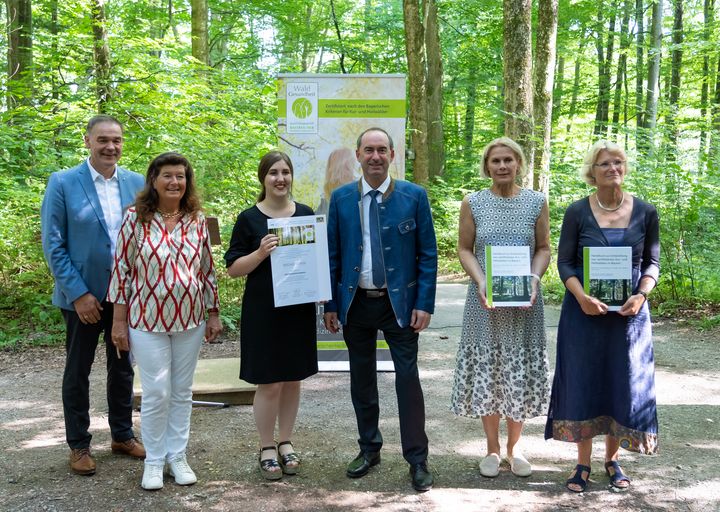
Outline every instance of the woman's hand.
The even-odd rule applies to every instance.
[[[595,316],[599,315],[603,315],[607,313],[608,309],[607,305],[601,301],[595,298],[588,295],[585,295],[578,301],[583,312],[587,315]]]
[[[271,253],[278,245],[279,241],[279,236],[270,233],[262,238],[258,250],[261,259],[267,258]]]
[[[223,330],[221,322],[218,313],[211,313],[206,321],[205,338],[206,342],[213,342],[219,335]]]
[[[530,305],[521,307],[521,309],[529,309],[534,306],[537,299],[539,289],[540,281],[534,275],[531,279],[531,286]]]
[[[113,319],[111,334],[111,339],[113,344],[118,350],[126,352],[130,350],[129,343],[129,331],[128,324],[126,320]]]
[[[487,291],[486,284],[485,280],[476,281],[477,289],[477,295],[481,306],[485,309],[495,309],[488,305],[487,296]]]
[[[646,300],[642,294],[636,294],[630,296],[618,312],[621,316],[635,316],[640,310],[643,304]]]

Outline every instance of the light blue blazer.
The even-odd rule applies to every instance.
[[[54,173],[50,176],[41,207],[42,243],[45,257],[55,281],[55,286],[52,301],[54,305],[67,310],[74,310],[73,301],[90,291],[101,303],[105,300],[112,268],[113,258],[112,249],[113,245],[87,161],[75,167]],[[145,179],[142,175],[117,166],[122,207],[123,211],[134,202],[137,192],[143,187]]]

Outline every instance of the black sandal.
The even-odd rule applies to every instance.
[[[620,466],[617,461],[612,460],[605,463],[606,472],[610,479],[610,484],[614,487],[621,490],[625,490],[629,488],[631,480],[624,474]],[[610,468],[613,468],[613,474],[610,473]],[[625,481],[625,485],[620,484]]]
[[[578,464],[575,468],[575,475],[566,481],[566,488],[572,492],[579,493],[584,492],[587,486],[591,470],[589,466]],[[580,486],[580,490],[572,489],[574,488],[568,487],[573,484]],[[582,477],[583,471],[588,473],[587,479],[583,479]]]
[[[283,441],[278,444],[278,453],[283,473],[289,475],[294,475],[298,473],[299,469],[300,462],[301,462],[299,457],[295,451],[293,446],[290,441]],[[289,445],[293,450],[292,452],[285,454],[281,454],[279,448],[285,445]]]
[[[276,457],[266,459],[262,459],[262,452],[268,450],[277,450],[277,446],[267,446],[261,448],[258,460],[259,460],[259,466],[261,474],[266,480],[277,480],[282,478],[283,472]]]

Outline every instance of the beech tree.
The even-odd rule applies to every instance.
[[[503,50],[504,108],[506,116],[505,123],[505,135],[519,143],[526,153],[528,161],[528,173],[522,180],[522,186],[531,187],[534,181],[533,175],[534,161],[532,138],[533,130],[532,77],[531,10],[531,0],[503,0],[503,25],[504,29]]]

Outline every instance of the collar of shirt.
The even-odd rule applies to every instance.
[[[92,179],[94,182],[98,180],[98,178],[107,179],[102,175],[91,165],[90,158],[88,158],[87,161],[88,168],[90,169]],[[117,172],[117,166],[116,166],[113,172],[112,178],[108,178],[111,180],[116,180],[118,179]]]
[[[390,185],[391,179],[389,174],[384,181],[377,189],[383,196]],[[362,193],[364,198],[373,188],[367,182],[364,177],[361,178],[362,188]],[[382,197],[378,197],[378,202],[382,202]]]

